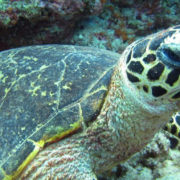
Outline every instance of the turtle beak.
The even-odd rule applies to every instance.
[[[165,44],[161,46],[157,53],[157,55],[162,62],[167,65],[176,69],[180,69],[180,44],[171,43],[169,44]]]

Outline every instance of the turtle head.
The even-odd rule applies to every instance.
[[[127,78],[129,82],[134,84],[137,89],[146,97],[152,99],[156,101],[161,102],[161,100],[166,101],[175,101],[180,100],[180,26],[176,26],[149,36],[145,39],[139,40],[132,44],[126,52],[126,72]]]

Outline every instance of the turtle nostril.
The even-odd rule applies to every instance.
[[[163,45],[160,49],[158,53],[160,60],[162,61],[166,64],[170,66],[173,66],[175,68],[180,68],[180,45],[178,44],[165,44],[167,45]]]

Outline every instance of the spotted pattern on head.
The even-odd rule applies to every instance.
[[[144,95],[152,97],[156,99],[166,99],[175,100],[180,99],[180,85],[179,87],[180,81],[180,26],[176,26],[147,37],[146,39],[140,40],[135,43],[132,46],[127,56],[126,65],[127,67],[126,72],[128,80],[134,84]]]
[[[180,148],[180,112],[176,113],[176,114],[172,116],[171,120],[165,125],[164,130],[169,132],[175,136],[178,138],[176,138],[170,137],[171,147],[174,148]]]

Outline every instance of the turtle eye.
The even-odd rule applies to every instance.
[[[176,52],[171,50],[172,49],[164,49],[163,52],[171,62],[175,63],[174,64],[179,66],[180,68],[180,52]]]
[[[169,66],[176,68],[178,68],[179,70],[180,66],[180,45],[178,44],[167,44],[163,45],[157,53],[158,56],[160,60]]]

